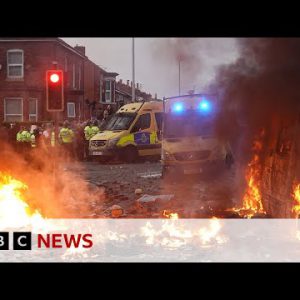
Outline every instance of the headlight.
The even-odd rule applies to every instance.
[[[119,140],[119,138],[114,138],[110,140],[108,140],[107,145],[108,148],[112,148],[115,147]]]

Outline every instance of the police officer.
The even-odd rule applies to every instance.
[[[74,157],[74,147],[73,143],[74,139],[74,133],[72,129],[71,129],[68,121],[66,121],[63,123],[63,127],[60,129],[59,134],[59,141],[60,143],[64,148],[65,153]]]
[[[89,120],[87,124],[88,125],[84,128],[85,138],[85,142],[84,146],[85,150],[85,158],[89,157],[88,156],[89,147],[89,143],[90,139],[100,131],[99,129],[97,120],[94,120],[92,124]]]
[[[31,135],[30,133],[25,126],[21,126],[20,129],[20,130],[17,134],[16,139],[18,144],[18,148],[23,154],[27,154],[28,151],[31,147]]]

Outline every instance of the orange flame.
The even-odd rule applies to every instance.
[[[4,227],[22,227],[27,225],[40,223],[43,219],[40,213],[36,210],[32,210],[24,199],[23,193],[22,192],[28,189],[27,185],[20,181],[15,179],[8,175],[0,173],[0,224]]]
[[[179,218],[178,213],[173,213],[167,212],[165,209],[163,212],[163,216],[164,216],[170,219],[178,219]]]
[[[293,197],[296,202],[296,203],[292,209],[292,212],[294,212],[297,218],[300,213],[300,184],[295,184],[294,186],[293,193]]]
[[[254,155],[251,161],[248,166],[246,173],[247,188],[243,198],[243,203],[242,208],[233,208],[232,210],[236,212],[241,216],[245,218],[252,218],[255,214],[260,213],[265,214],[262,203],[262,198],[260,188],[261,166],[259,156],[259,152],[263,149],[263,145],[261,140],[263,137],[265,132],[266,131],[262,130],[259,137],[254,141],[252,149],[254,151]]]

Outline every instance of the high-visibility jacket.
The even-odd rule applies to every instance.
[[[26,131],[28,130],[23,130],[22,132],[18,132],[17,135],[17,141],[20,142],[31,142],[31,136],[30,132]]]
[[[17,142],[21,142],[21,134],[20,130],[17,134],[16,138]]]
[[[98,126],[86,126],[84,129],[85,139],[88,140],[89,140],[100,131]]]
[[[92,130],[91,128],[92,133],[92,137],[98,133],[100,132],[98,131],[100,131],[98,126],[92,126]]]
[[[67,143],[71,143],[73,142],[74,134],[73,130],[68,128],[62,128],[59,133],[59,136],[62,142],[62,143],[67,144]]]

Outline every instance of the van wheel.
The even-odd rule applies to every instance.
[[[137,148],[133,146],[128,146],[123,149],[122,158],[122,160],[128,163],[131,163],[136,162],[139,156],[138,153]]]

